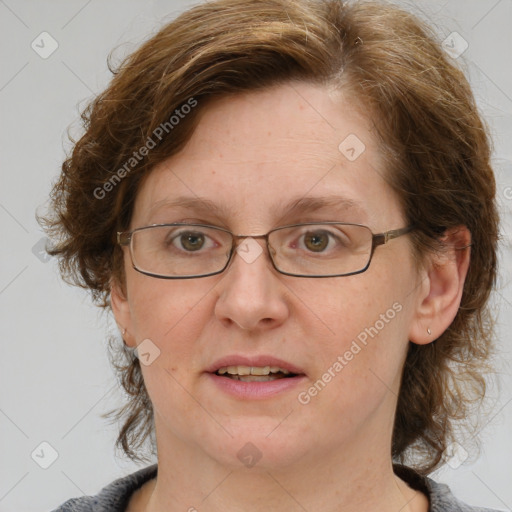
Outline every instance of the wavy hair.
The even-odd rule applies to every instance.
[[[94,99],[82,113],[84,133],[74,144],[52,191],[50,212],[41,221],[54,241],[51,253],[58,256],[63,279],[91,290],[94,301],[108,309],[111,278],[124,283],[122,252],[116,242],[116,231],[127,230],[139,184],[156,164],[178,152],[191,136],[200,119],[200,111],[217,98],[298,80],[342,89],[356,100],[377,129],[389,182],[397,193],[407,221],[413,221],[417,229],[411,236],[418,261],[431,250],[440,250],[443,230],[465,224],[472,235],[471,260],[459,310],[451,326],[435,341],[426,345],[410,344],[404,368],[392,439],[392,456],[397,463],[414,459],[414,468],[425,475],[440,465],[458,423],[485,394],[484,372],[491,352],[493,331],[488,299],[496,280],[498,223],[489,136],[463,72],[443,50],[433,31],[415,16],[387,3],[332,0],[216,0],[197,5],[167,24],[119,65],[109,86]],[[117,442],[130,458],[143,460],[141,447],[153,432],[153,412],[137,359],[125,356],[120,342],[115,340],[122,352],[112,357],[129,400],[115,415],[124,421]],[[192,99],[197,104],[181,116]],[[164,125],[166,136],[155,136]],[[144,152],[151,138],[155,146]]]

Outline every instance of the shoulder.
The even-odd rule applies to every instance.
[[[86,496],[70,499],[52,512],[124,512],[129,500],[133,493],[149,480],[155,477],[157,473],[157,465],[154,464],[112,482],[105,487],[95,496]]]
[[[491,509],[471,506],[455,497],[452,493],[449,487],[445,484],[439,483],[427,477],[426,478],[430,490],[431,512],[499,512],[495,509]]]
[[[446,484],[439,483],[426,476],[422,476],[411,468],[399,465],[394,465],[394,470],[395,474],[408,483],[413,488],[424,492],[427,496],[430,503],[429,512],[499,512],[498,510],[471,506],[456,498]]]

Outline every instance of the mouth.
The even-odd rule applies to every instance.
[[[236,366],[225,366],[220,368],[214,373],[219,376],[234,380],[246,382],[265,382],[288,378],[292,378],[298,375],[278,366],[248,366],[238,365]]]
[[[266,399],[285,393],[289,393],[306,380],[306,374],[302,369],[288,362],[269,355],[262,355],[250,357],[235,354],[218,360],[205,370],[215,388],[228,395],[239,400]]]

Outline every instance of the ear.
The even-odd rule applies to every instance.
[[[439,253],[435,253],[427,257],[424,269],[421,274],[422,281],[414,320],[411,326],[409,337],[410,341],[417,344],[427,344],[440,337],[454,320],[459,308],[466,276],[469,268],[470,256],[471,235],[466,226],[460,226],[446,231],[442,238],[445,248]]]
[[[121,284],[117,279],[113,278],[110,281],[110,304],[117,324],[122,334],[123,339],[126,345],[135,349],[136,345],[135,340],[132,333],[134,332],[132,326],[131,312],[128,300],[126,296],[126,293]]]

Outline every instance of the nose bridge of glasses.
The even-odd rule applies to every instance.
[[[255,240],[264,240],[264,245],[268,248],[270,257],[272,260],[272,252],[275,252],[269,244],[269,239],[270,231],[269,233],[256,235],[252,234],[232,234],[233,245],[232,250],[232,254],[236,252],[240,256],[247,262],[252,262],[264,251],[263,245]]]
[[[235,248],[237,248],[246,240],[264,240],[267,245],[269,233],[266,234],[255,235],[253,234],[233,234],[233,244]]]

